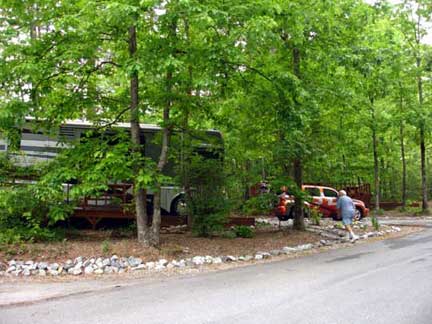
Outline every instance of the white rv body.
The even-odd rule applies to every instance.
[[[54,158],[61,150],[70,146],[72,142],[77,140],[86,132],[94,127],[90,122],[79,120],[74,120],[68,121],[58,129],[57,135],[47,135],[38,131],[35,125],[36,121],[29,117],[21,131],[21,139],[19,144],[20,150],[9,155],[16,164],[22,166],[29,166],[37,163],[46,162]],[[140,124],[141,130],[146,138],[145,149],[146,154],[152,158],[157,159],[160,153],[160,145],[154,144],[152,140],[155,134],[161,130],[160,126],[148,124]],[[161,208],[167,212],[172,214],[173,203],[183,195],[181,188],[174,186],[163,186],[161,189]],[[7,152],[9,143],[5,138],[2,138],[0,133],[0,151]],[[113,127],[120,128],[130,129],[130,123],[118,123]],[[211,130],[206,132],[221,138],[220,132]],[[210,144],[202,143],[203,148]],[[147,192],[152,195],[151,191]]]

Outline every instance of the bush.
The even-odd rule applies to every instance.
[[[321,217],[322,219],[322,214],[318,209],[314,208],[311,208],[309,209],[310,215],[309,217],[313,225],[315,225],[319,226],[320,225]]]
[[[380,224],[376,216],[372,216],[371,219],[372,225],[373,227],[377,232],[380,228]]]
[[[111,249],[110,242],[108,240],[104,240],[101,245],[101,250],[103,255],[108,255],[110,253]]]
[[[192,230],[195,235],[207,237],[217,235],[223,231],[226,223],[229,208],[229,204],[223,189],[225,178],[222,168],[221,160],[206,160],[196,155],[191,162],[189,173],[192,192],[190,196],[186,195],[186,203],[188,208],[188,212],[192,218]]]
[[[215,213],[206,215],[204,214],[199,214],[194,217],[193,227],[192,229],[194,234],[198,236],[209,237],[214,236],[220,233],[224,230],[227,219],[226,213]]]
[[[233,229],[237,237],[247,238],[251,238],[254,237],[255,233],[255,230],[249,226],[239,225],[240,226],[235,226]]]
[[[1,228],[0,237],[0,244],[17,244],[23,242],[32,242],[51,241],[55,241],[62,240],[65,236],[64,230],[60,229],[53,229],[33,227],[19,226],[9,228]]]
[[[45,197],[45,192],[36,185],[24,185],[0,190],[0,242],[12,244],[23,241],[49,241],[59,239],[63,237],[62,232],[54,229],[50,226],[55,224],[59,220],[63,220],[67,215],[68,206],[64,206],[61,200],[57,200],[57,196],[50,192]]]
[[[250,215],[255,215],[266,214],[270,213],[278,202],[278,196],[272,193],[264,193],[254,197],[247,200],[244,205],[243,208],[244,213]]]
[[[229,231],[225,231],[220,234],[221,237],[228,239],[235,239],[237,236],[235,232],[231,230],[227,230]]]

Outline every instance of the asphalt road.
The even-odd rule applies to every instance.
[[[306,257],[256,265],[219,272],[148,282],[138,282],[133,285],[41,302],[30,305],[6,307],[0,307],[0,324],[37,323],[146,323],[323,323],[391,323],[432,324],[432,229],[400,239],[364,244],[356,244],[351,248],[332,251]]]

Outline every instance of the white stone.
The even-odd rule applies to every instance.
[[[49,270],[49,274],[53,276],[58,276],[59,274],[60,273],[56,270]]]
[[[95,265],[97,268],[103,268],[104,266],[102,260],[96,260]]]
[[[10,273],[16,270],[16,266],[14,265],[13,265],[9,267],[8,268],[6,271],[6,273]]]
[[[30,269],[26,269],[23,271],[23,275],[26,276],[30,276],[31,274]]]
[[[281,251],[279,250],[271,250],[270,253],[271,255],[276,256],[280,255],[281,253]]]
[[[141,264],[143,263],[139,264],[138,266],[132,268],[133,271],[142,270],[144,270],[146,268],[145,264]]]
[[[95,263],[95,259],[93,258],[86,260],[83,264],[84,268],[85,267],[89,266]]]
[[[165,266],[161,264],[157,264],[155,268],[156,271],[161,271],[166,269],[166,267]]]
[[[104,273],[111,273],[115,271],[113,270],[114,268],[110,266],[108,266],[104,268]]]
[[[236,262],[237,260],[237,258],[231,255],[230,255],[223,257],[223,261],[226,262]]]
[[[175,265],[171,263],[169,263],[166,267],[167,269],[171,269],[175,267]]]
[[[74,264],[72,260],[67,260],[64,265],[64,269],[67,271],[75,266],[74,265]]]
[[[297,249],[301,251],[308,250],[313,248],[313,245],[309,243],[309,244],[298,245],[297,248]]]
[[[173,260],[168,264],[172,264],[174,268],[175,267],[179,267],[179,262],[177,260]]]
[[[200,265],[204,264],[205,261],[203,257],[201,256],[196,256],[192,258],[192,261],[194,265]]]
[[[76,275],[81,275],[82,273],[82,272],[81,268],[72,268],[72,274],[78,276]]]
[[[160,259],[158,262],[159,265],[166,266],[168,263],[169,262],[165,259]]]
[[[95,274],[99,274],[99,275],[104,273],[104,270],[99,268],[94,271]]]
[[[85,274],[90,274],[94,272],[94,270],[92,266],[90,265],[88,265],[84,270]]]
[[[264,252],[260,251],[255,254],[263,256],[261,257],[265,259],[272,257],[271,256],[271,254],[267,252]]]
[[[48,270],[56,270],[54,271],[58,270],[59,266],[59,264],[57,263],[53,263],[51,264],[50,264],[48,268],[50,269]]]
[[[128,264],[132,267],[136,267],[140,264],[142,263],[142,259],[140,258],[136,258],[131,256],[131,257],[128,258]]]
[[[213,264],[221,264],[222,262],[222,258],[220,257],[214,257],[213,260]]]
[[[22,270],[20,269],[17,270],[12,272],[13,275],[18,276],[22,273]]]
[[[263,255],[261,254],[256,254],[255,256],[255,260],[262,260],[263,259]]]
[[[155,262],[146,262],[145,264],[146,268],[150,270],[154,269],[155,265]]]
[[[44,262],[39,262],[38,267],[38,269],[44,270],[48,268],[48,263]]]

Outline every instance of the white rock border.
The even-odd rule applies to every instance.
[[[194,256],[190,258],[169,261],[165,259],[161,259],[157,261],[145,261],[138,257],[131,256],[127,257],[119,257],[113,254],[110,258],[94,257],[90,257],[86,258],[82,256],[60,263],[36,262],[32,260],[24,261],[10,260],[5,264],[0,262],[0,276],[9,277],[7,276],[22,277],[37,276],[41,277],[50,276],[71,276],[98,275],[139,271],[159,272],[177,268],[177,269],[188,268],[198,268],[205,265],[228,263],[241,263],[258,261],[282,255],[294,254],[325,246],[350,242],[345,236],[346,232],[338,230],[334,226],[319,230],[312,228],[307,229],[314,232],[318,232],[327,239],[322,239],[318,242],[298,245],[292,247],[286,246],[279,250],[263,251],[258,252],[253,255],[248,255],[234,256],[230,255],[224,256]],[[379,237],[389,233],[401,232],[401,228],[394,226],[387,226],[385,230],[370,232],[361,235],[360,239],[364,240],[373,237]]]

